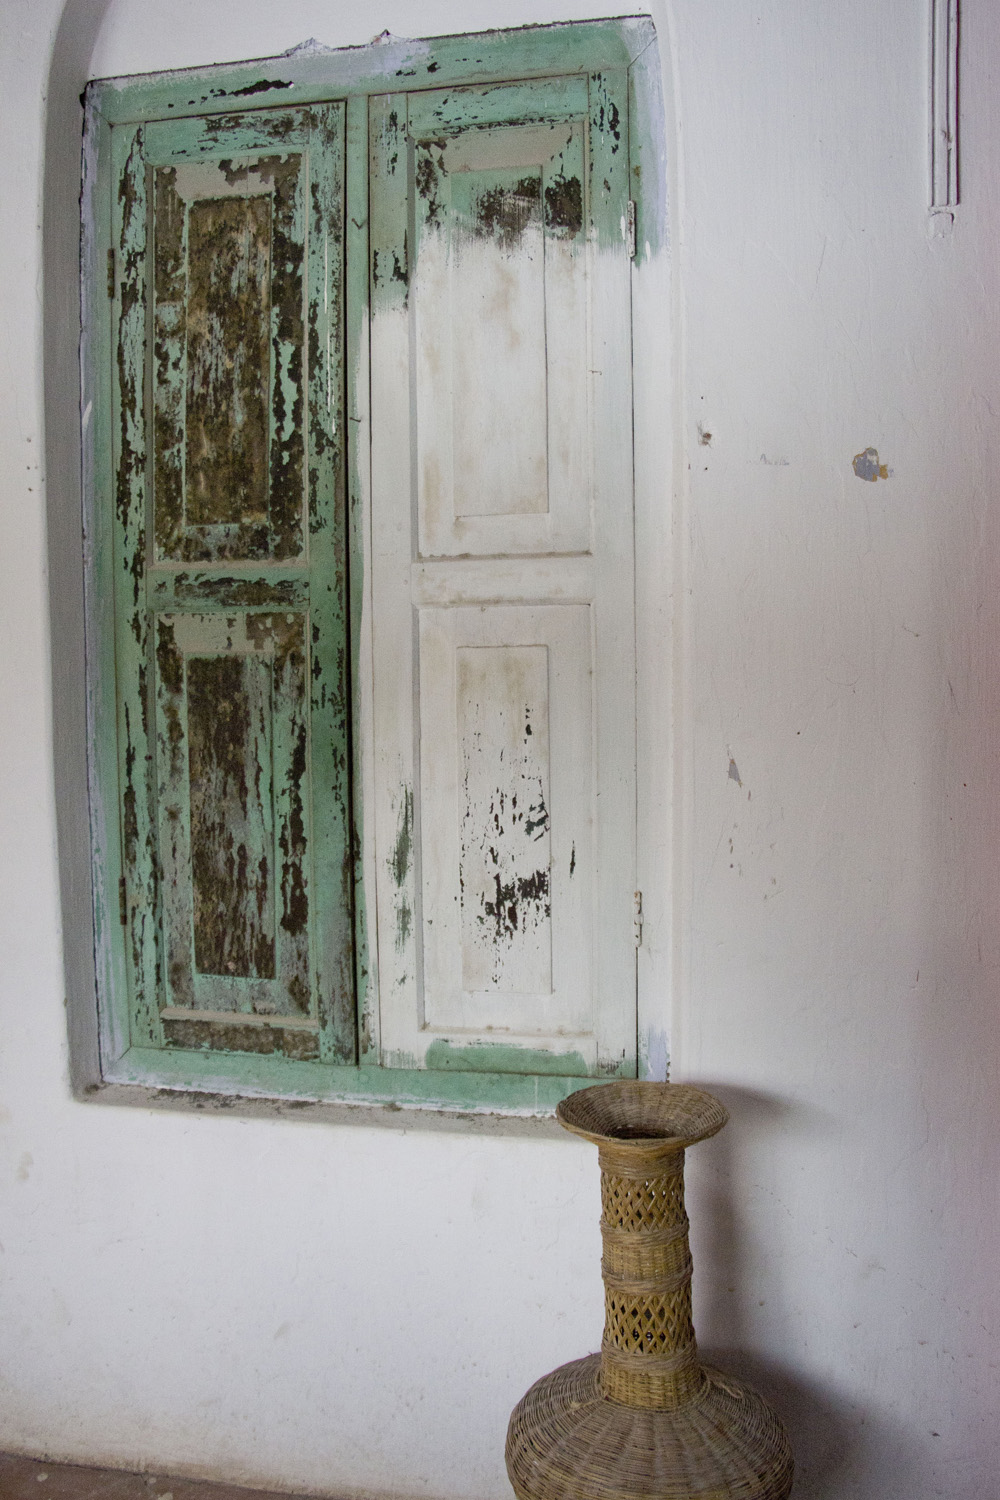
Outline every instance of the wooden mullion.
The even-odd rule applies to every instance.
[[[344,181],[345,109],[341,102],[313,111],[310,143],[309,226],[307,233],[307,307],[308,384],[307,389],[311,656],[308,677],[311,692],[312,926],[316,1002],[321,1023],[321,1058],[328,1063],[353,1064],[357,1058],[353,956],[349,652],[347,639],[348,575],[345,477],[344,308]]]
[[[377,950],[374,940],[375,884],[368,830],[373,825],[375,796],[374,749],[370,732],[372,663],[371,578],[371,460],[369,328],[370,314],[369,287],[369,110],[367,97],[352,95],[346,102],[345,186],[345,371],[349,622],[352,747],[352,826],[354,857],[354,965],[359,1063],[376,1063],[379,1055],[379,1024]]]

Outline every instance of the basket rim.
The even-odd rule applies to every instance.
[[[693,1085],[639,1080],[614,1080],[575,1091],[557,1104],[556,1117],[566,1130],[598,1144],[636,1150],[679,1150],[715,1134],[724,1127],[729,1117],[726,1107],[711,1094]]]

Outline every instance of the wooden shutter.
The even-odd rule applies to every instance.
[[[114,129],[117,328],[115,369],[116,657],[125,935],[133,1045],[226,1050],[353,1063],[356,1049],[352,975],[343,412],[343,104],[162,121]]]
[[[626,80],[622,72],[387,95],[371,103],[372,594],[378,937],[382,1058],[387,1064],[587,1075],[635,1070],[633,538]]]

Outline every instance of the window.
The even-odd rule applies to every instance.
[[[91,688],[97,955],[104,1079],[194,1089],[537,1111],[591,1077],[635,1075],[637,1064],[635,920],[635,704],[630,265],[638,192],[630,151],[630,62],[652,39],[648,21],[590,23],[299,57],[192,74],[95,83],[88,92],[89,327],[84,362],[89,431]]]

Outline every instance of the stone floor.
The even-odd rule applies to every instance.
[[[118,1471],[49,1463],[0,1453],[0,1500],[288,1500],[288,1496],[271,1491],[249,1490],[226,1484],[216,1484],[157,1475],[140,1475]]]

